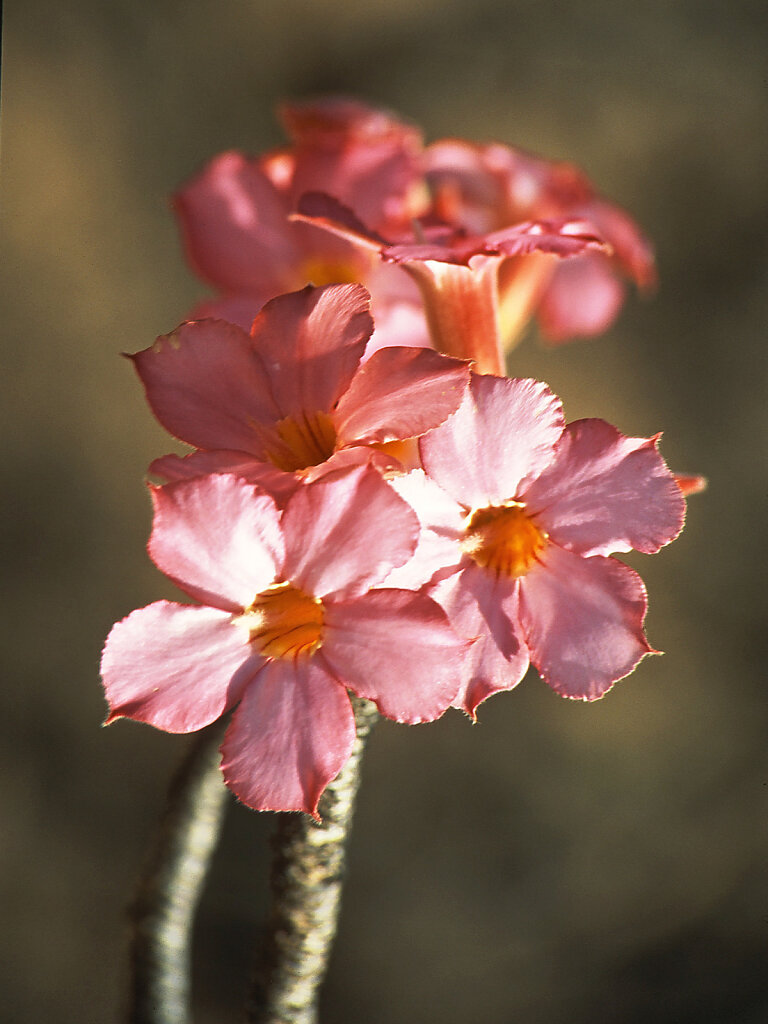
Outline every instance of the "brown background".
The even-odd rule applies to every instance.
[[[768,937],[765,841],[768,710],[765,689],[765,379],[768,110],[765,63],[768,34],[763,2],[548,3],[452,0],[117,2],[33,0],[6,11],[3,117],[3,471],[4,540],[1,825],[3,1018],[18,1024],[116,1021],[125,996],[123,909],[184,739],[125,722],[101,731],[104,708],[97,673],[99,649],[113,619],[170,592],[142,553],[150,516],[141,480],[148,460],[171,447],[151,419],[122,350],[136,351],[176,325],[203,290],[184,267],[166,196],[212,154],[228,146],[257,151],[281,141],[271,110],[278,99],[341,90],[390,106],[424,125],[427,134],[503,140],[582,164],[604,192],[632,210],[657,243],[662,286],[653,302],[631,301],[615,329],[601,339],[553,351],[528,337],[509,369],[546,379],[563,396],[569,416],[601,415],[633,435],[665,430],[664,453],[675,468],[708,474],[710,492],[692,500],[684,536],[656,558],[633,558],[650,588],[650,640],[664,650],[593,707],[563,702],[530,674],[517,691],[489,701],[474,728],[456,712],[432,727],[379,727],[368,756],[341,931],[323,1001],[324,1024],[503,1023],[763,1022],[768,1010],[763,974]],[[232,807],[199,924],[196,999],[200,1024],[236,1022],[253,941],[262,919],[271,818]]]

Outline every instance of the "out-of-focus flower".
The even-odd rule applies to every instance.
[[[442,423],[458,407],[469,382],[469,366],[428,349],[388,346],[360,363],[372,328],[367,292],[360,285],[332,285],[279,296],[266,304],[255,320],[250,335],[234,324],[214,320],[190,321],[133,358],[153,412],[166,429],[199,450],[185,457],[168,456],[155,461],[151,471],[171,481],[213,472],[235,472],[263,486],[282,502],[298,485],[345,465],[372,461],[388,466],[394,459],[380,447],[413,438]]]
[[[149,551],[154,563],[199,605],[158,602],[134,612],[113,627],[102,655],[102,675],[110,708],[107,722],[125,716],[177,734],[199,730],[238,704],[222,746],[224,779],[242,801],[257,809],[317,811],[318,797],[347,761],[355,737],[354,718],[346,689],[375,702],[382,714],[404,724],[432,720],[442,714],[455,695],[467,644],[458,639],[441,608],[425,594],[393,589],[369,590],[413,553],[418,527],[415,515],[373,469],[355,468],[299,488],[281,515],[271,498],[247,482],[227,474],[152,488],[155,516]]]
[[[497,144],[478,145],[455,139],[438,141],[425,150],[424,161],[436,215],[476,233],[493,231],[525,220],[558,218],[581,219],[591,224],[610,248],[602,252],[588,252],[563,263],[543,258],[509,260],[504,265],[499,278],[501,334],[506,348],[512,348],[528,320],[535,314],[545,336],[555,343],[606,331],[618,314],[624,299],[623,277],[633,281],[643,292],[655,287],[656,273],[652,249],[634,221],[620,208],[599,196],[583,173],[571,164],[549,161],[517,149]]]
[[[418,473],[395,483],[418,513],[426,534],[413,561],[393,574],[391,583],[408,587],[432,578],[432,591],[461,635],[477,639],[469,654],[456,703],[473,716],[479,703],[495,692],[516,686],[531,661],[546,682],[565,697],[596,700],[651,651],[643,631],[647,595],[639,575],[609,555],[633,549],[651,554],[673,539],[683,526],[685,504],[680,488],[657,451],[657,439],[628,438],[600,419],[579,420],[565,427],[559,400],[540,382],[473,375],[470,391],[455,416],[420,440],[421,458],[429,479]]]

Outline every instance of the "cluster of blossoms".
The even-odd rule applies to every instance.
[[[654,553],[683,528],[685,485],[668,470],[652,439],[630,438],[596,418],[566,424],[559,399],[541,382],[503,377],[504,356],[532,316],[554,341],[603,330],[617,314],[627,277],[643,289],[655,281],[651,251],[629,216],[596,195],[578,170],[504,147],[447,140],[424,147],[418,131],[388,114],[347,100],[325,100],[284,109],[291,145],[253,160],[234,152],[219,156],[175,200],[191,264],[222,293],[133,360],[154,416],[193,451],[157,459],[150,470],[166,483],[151,488],[155,515],[148,551],[155,564],[196,603],[157,602],[117,623],[107,640],[101,667],[112,719],[129,717],[171,732],[197,731],[235,707],[222,747],[224,780],[252,808],[317,812],[319,796],[349,758],[355,734],[349,692],[374,702],[383,715],[403,724],[432,721],[453,705],[473,717],[481,701],[520,682],[530,663],[558,694],[596,700],[651,651],[643,631],[647,595],[639,576],[612,555],[631,550]]]

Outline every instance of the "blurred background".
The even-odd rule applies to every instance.
[[[587,707],[559,699],[531,673],[518,689],[487,702],[475,727],[457,712],[428,727],[378,726],[368,751],[340,933],[322,1003],[324,1024],[421,1022],[560,1024],[759,1022],[768,1019],[764,966],[768,947],[765,570],[767,165],[766,6],[756,0],[557,4],[541,0],[337,0],[116,2],[34,0],[6,11],[3,78],[2,283],[4,579],[0,861],[4,954],[0,959],[3,1015],[16,1024],[118,1021],[126,998],[126,906],[158,815],[169,776],[188,742],[126,721],[106,730],[97,659],[112,621],[170,592],[143,552],[151,517],[142,480],[149,460],[172,447],[151,418],[123,351],[137,351],[174,327],[205,290],[184,266],[167,196],[208,158],[225,147],[257,152],[282,142],[272,111],[279,99],[342,91],[394,109],[424,126],[428,139],[449,135],[507,142],[582,165],[602,192],[632,212],[657,245],[661,287],[653,301],[630,299],[616,327],[599,339],[547,350],[532,333],[514,355],[511,372],[545,378],[564,400],[568,417],[603,416],[631,435],[665,430],[663,452],[674,469],[708,475],[709,492],[691,499],[686,532],[659,556],[632,559],[650,589],[649,638],[667,656],[647,660],[603,701]],[[198,924],[195,998],[198,1024],[237,1022],[265,905],[272,819],[232,804]]]

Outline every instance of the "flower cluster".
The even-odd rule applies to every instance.
[[[555,341],[604,329],[619,311],[625,277],[646,289],[655,280],[651,251],[629,216],[596,195],[580,171],[498,145],[478,146],[452,139],[425,146],[418,131],[387,113],[334,98],[283,109],[290,146],[254,159],[232,152],[217,158],[175,198],[188,256],[199,274],[221,291],[173,332],[132,357],[153,413],[168,431],[193,447],[189,454],[156,459],[150,558],[196,603],[157,602],[116,623],[104,647],[102,673],[112,720],[126,716],[174,733],[198,730],[234,709],[222,748],[224,780],[252,808],[317,812],[319,796],[350,756],[355,732],[349,693],[374,701],[382,715],[402,723],[431,722],[453,705],[471,716],[488,696],[517,685],[531,662],[549,685],[566,697],[594,701],[651,651],[643,630],[647,599],[641,578],[613,555],[631,550],[653,553],[680,533],[692,479],[675,479],[658,452],[658,438],[629,438],[599,419],[565,423],[560,400],[541,382],[503,377],[504,354],[533,315]]]

